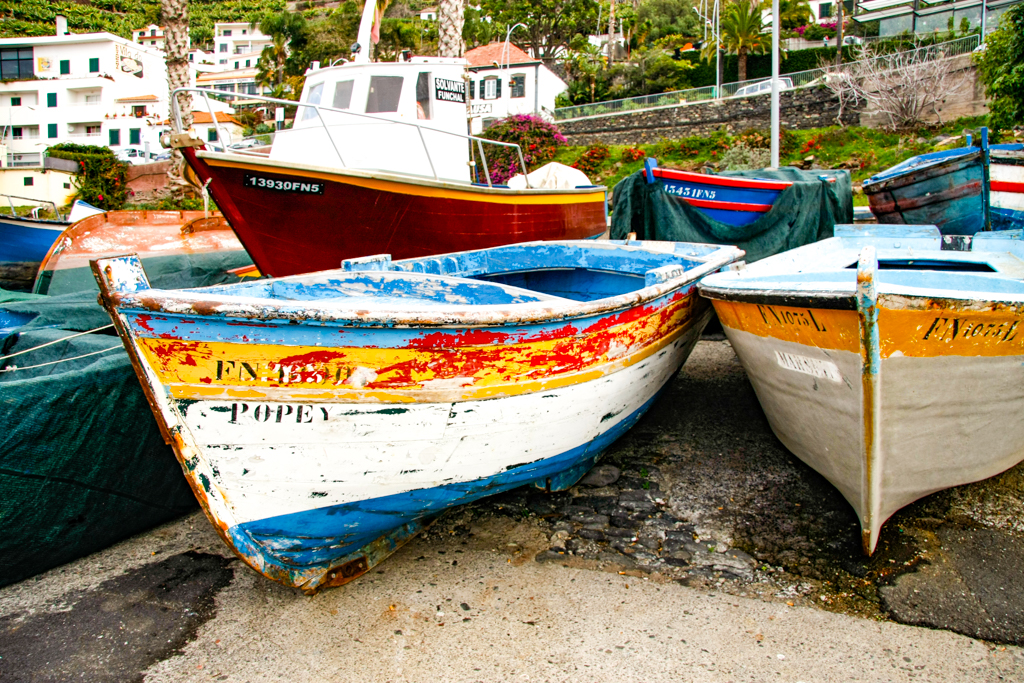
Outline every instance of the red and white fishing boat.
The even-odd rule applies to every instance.
[[[515,149],[516,169],[524,166],[518,147],[468,136],[465,59],[415,57],[403,62],[370,62],[365,49],[358,50],[352,63],[309,69],[292,128],[277,131],[269,148],[208,150],[203,141],[188,133],[170,136],[170,145],[179,148],[230,223],[261,272],[277,277],[339,267],[341,260],[386,252],[401,259],[534,240],[597,238],[607,230],[606,188],[595,185],[516,189],[492,184],[489,173],[499,149]],[[373,3],[367,3],[357,45],[369,45]],[[247,96],[273,107],[295,107],[297,103]],[[208,104],[224,92],[190,90]],[[180,113],[172,112],[180,128]]]

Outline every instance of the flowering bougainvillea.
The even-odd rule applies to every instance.
[[[567,141],[555,124],[546,121],[536,116],[521,114],[510,116],[498,122],[482,133],[480,137],[497,141],[519,144],[523,156],[523,160],[530,172],[554,158],[558,147],[566,145]],[[522,172],[519,156],[515,148],[484,145],[491,182],[497,184],[504,184],[513,176]],[[487,182],[483,175],[483,165],[478,158],[477,176],[478,182]]]
[[[48,148],[47,153],[50,157],[66,159],[78,162],[80,170],[75,179],[77,190],[73,198],[87,202],[105,210],[114,210],[121,209],[127,201],[129,190],[127,183],[127,165],[117,159],[113,151],[107,147],[80,145],[72,143],[62,143]]]

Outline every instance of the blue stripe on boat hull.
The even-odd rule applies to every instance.
[[[228,532],[238,551],[248,557],[261,557],[264,563],[290,569],[339,566],[359,556],[364,546],[385,536],[408,538],[447,509],[529,484],[557,491],[569,488],[592,467],[602,452],[629,429],[653,404],[666,388],[662,387],[651,399],[625,419],[591,441],[559,455],[470,482],[451,484],[279,516],[232,526]],[[359,529],[358,533],[348,534],[347,529]]]
[[[723,209],[715,209],[703,207],[693,207],[711,218],[728,225],[739,226],[748,225],[766,214],[762,212],[738,211]]]
[[[0,262],[41,262],[53,244],[67,226],[59,224],[33,224],[32,222],[0,218]]]

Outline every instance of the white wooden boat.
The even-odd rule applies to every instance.
[[[131,355],[140,380],[202,506],[223,538],[246,563],[273,580],[311,592],[350,581],[379,563],[445,509],[526,484],[559,491],[575,484],[611,442],[638,420],[687,357],[711,314],[710,305],[697,294],[696,281],[742,256],[736,247],[671,243],[573,241],[532,243],[397,262],[381,257],[345,262],[343,270],[252,283],[175,291],[153,290],[135,256],[94,261],[103,299]]]
[[[996,475],[1024,459],[1024,274],[1024,246],[1020,231],[975,234],[971,252],[941,251],[942,237],[935,226],[836,226],[836,237],[774,256],[747,267],[705,278],[699,289],[712,300],[727,335],[745,369],[775,434],[790,451],[827,478],[844,496],[860,517],[865,553],[873,553],[883,523],[898,509],[933,492]]]

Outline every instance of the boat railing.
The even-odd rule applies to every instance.
[[[520,145],[457,133],[417,123],[403,121],[320,105],[257,95],[245,94],[244,100],[264,102],[278,106],[313,109],[321,126],[324,130],[342,168],[348,168],[333,132],[322,114],[326,112],[381,123],[415,128],[435,181],[440,179],[437,169],[424,136],[424,131],[434,134],[441,134],[462,139],[468,142],[473,157],[469,163],[472,169],[476,167],[476,156],[478,152],[483,168],[483,175],[489,188],[494,186],[489,170],[484,144],[507,148],[515,148],[521,170],[526,182],[526,187],[530,188],[528,170]],[[173,91],[171,99],[171,108],[177,130],[183,130],[177,94],[197,94],[202,97],[217,133],[217,137],[225,152],[251,156],[268,157],[269,153],[248,149],[228,148],[226,140],[230,139],[217,117],[210,99],[211,95],[223,100],[240,98],[240,94],[204,88],[180,88]]]
[[[612,115],[632,111],[665,107],[674,107],[704,101],[760,94],[760,88],[756,93],[747,86],[770,82],[768,76],[720,85],[716,92],[715,85],[607,101],[555,108],[554,119],[561,121],[590,117]],[[868,59],[882,60],[891,59],[896,55],[921,54],[928,60],[952,57],[972,52],[980,43],[980,36],[972,34],[954,40],[918,46],[910,50],[894,53],[884,53]],[[803,71],[779,74],[779,80],[783,82],[782,90],[794,89],[822,84],[835,68],[817,68]]]
[[[43,206],[37,206],[31,209],[30,217],[37,220],[40,218],[39,214],[40,210],[44,210],[47,205],[51,208],[48,210],[53,213],[58,221],[63,221],[64,217],[60,212],[55,202],[51,201],[5,194],[0,194],[0,197],[6,198],[10,209],[10,215],[16,217],[20,217],[15,207],[13,200],[16,199],[35,203]]]

